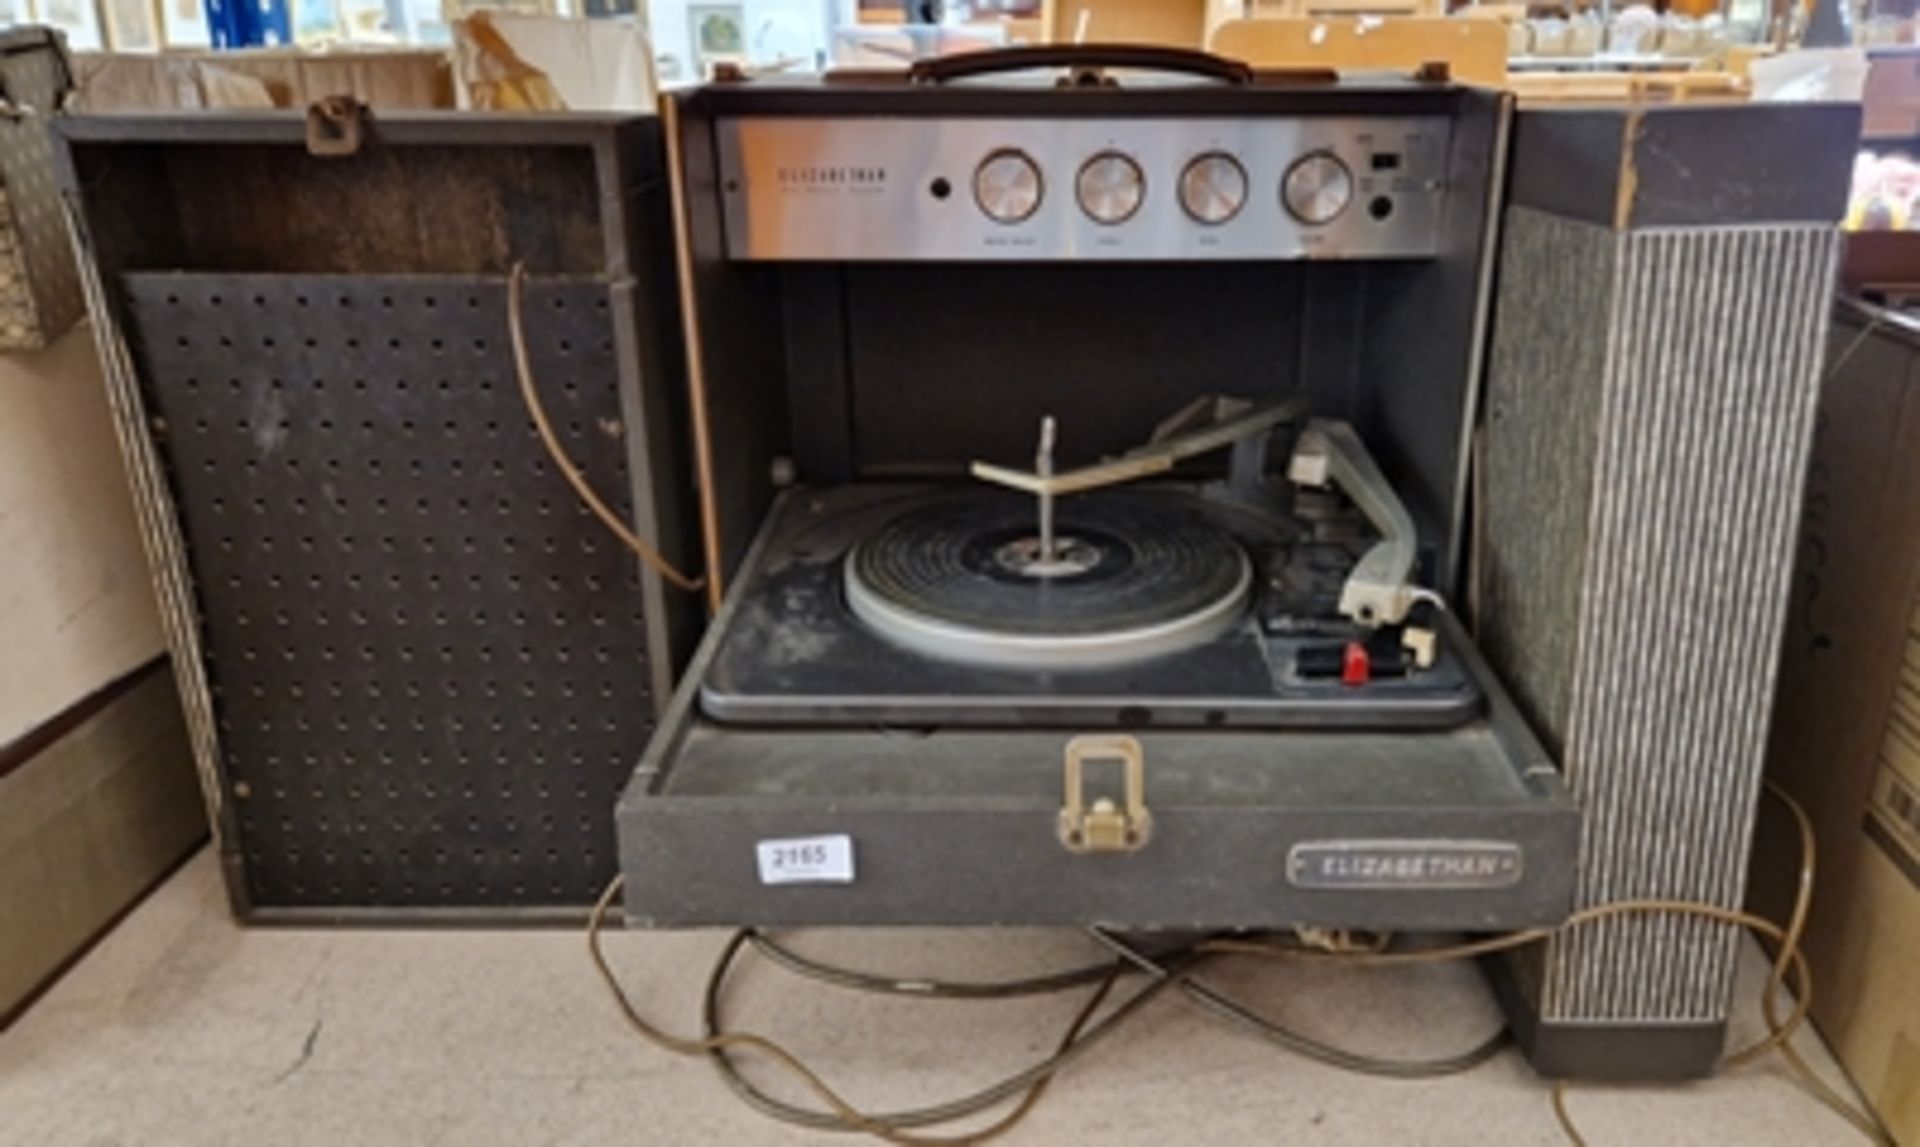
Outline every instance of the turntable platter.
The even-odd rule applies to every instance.
[[[1237,624],[1251,595],[1252,565],[1242,548],[1195,505],[1190,494],[1135,490],[1094,492],[1058,503],[1054,552],[1041,554],[1032,499],[991,491],[972,491],[895,518],[857,544],[846,558],[844,584],[849,608],[866,626],[896,645],[945,660],[1011,667],[1091,668],[1158,656],[1210,640]]]

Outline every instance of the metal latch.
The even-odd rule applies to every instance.
[[[1073,737],[1066,745],[1064,756],[1064,804],[1058,819],[1058,832],[1061,842],[1070,852],[1133,852],[1144,846],[1151,835],[1152,817],[1145,804],[1144,752],[1136,738],[1122,734],[1090,734]],[[1111,798],[1101,797],[1088,806],[1085,800],[1084,775],[1087,761],[1117,761],[1123,768],[1123,807],[1117,807]]]
[[[335,95],[316,100],[308,107],[306,121],[306,145],[308,153],[319,158],[349,157],[356,154],[360,149],[369,112],[367,106],[351,96]]]

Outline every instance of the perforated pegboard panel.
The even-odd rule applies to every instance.
[[[503,282],[468,278],[134,274],[122,276],[128,327],[189,549],[228,790],[253,907],[474,908],[577,906],[589,902],[615,869],[611,808],[652,727],[647,635],[636,563],[579,504],[537,440],[512,374]],[[581,280],[530,283],[526,323],[535,370],[553,423],[591,483],[621,512],[631,501],[606,284]]]
[[[56,183],[48,124],[72,83],[66,60],[52,34],[43,29],[31,28],[0,35],[0,93],[17,114],[0,116],[0,349],[31,349],[46,345],[69,329],[83,310],[68,227]]]

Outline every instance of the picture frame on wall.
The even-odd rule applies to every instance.
[[[723,3],[688,4],[687,15],[691,41],[690,58],[693,62],[695,74],[702,77],[708,76],[717,63],[744,63],[747,56],[747,42],[744,9],[741,4]]]
[[[192,47],[208,47],[211,43],[211,31],[201,0],[161,0],[161,19],[165,46],[169,48]]]
[[[156,0],[101,0],[101,11],[104,17],[107,46],[115,52],[159,52],[165,45],[161,10]]]
[[[390,6],[383,0],[339,0],[339,21],[343,38],[350,42],[391,43],[400,39],[404,30],[405,11]],[[403,21],[396,26],[396,19]]]
[[[304,44],[341,39],[343,31],[342,13],[336,0],[291,0],[291,25],[295,44]]]
[[[482,11],[499,11],[530,15],[557,15],[557,0],[441,0],[441,17],[449,25],[455,20],[466,18]]]
[[[106,48],[101,19],[94,0],[39,0],[34,6],[33,19],[61,31],[65,35],[68,48],[75,51],[100,51]]]

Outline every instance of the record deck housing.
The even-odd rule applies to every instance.
[[[1580,814],[1459,619],[1467,519],[1467,471],[1509,101],[1441,81],[1259,75],[1208,56],[1078,47],[1063,74],[1056,49],[922,63],[905,77],[715,83],[665,101],[713,623],[618,810],[629,921],[654,925],[975,923],[1206,927],[1504,928],[1555,923],[1568,912]]]

